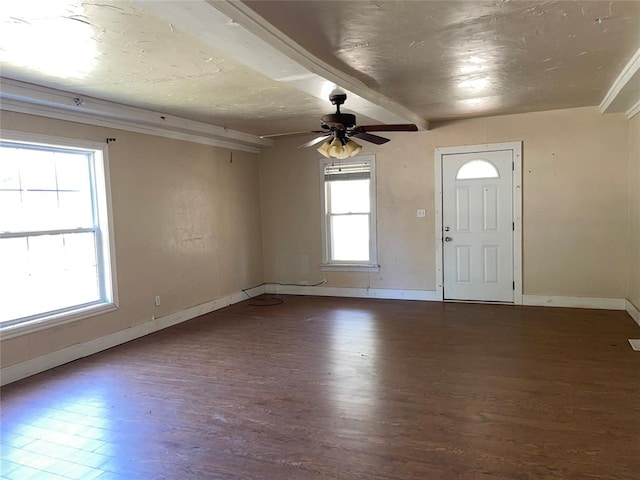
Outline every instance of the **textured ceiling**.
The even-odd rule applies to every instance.
[[[615,78],[640,46],[640,1],[541,1],[537,2],[503,1],[299,1],[281,2],[260,1],[243,3],[318,59],[428,120],[443,120],[600,104]],[[96,0],[3,0],[0,4],[0,73],[5,77],[179,116],[253,134],[264,134],[317,128],[319,116],[332,110],[328,102],[266,76],[203,41],[203,31],[182,30],[154,15],[144,2]],[[358,114],[359,124],[374,122]]]
[[[292,127],[318,128],[318,116],[331,107],[327,102],[281,84],[245,66],[192,36],[180,31],[167,22],[128,1],[83,0],[67,1],[3,0],[0,30],[0,64],[3,77],[37,84],[200,121],[253,134],[272,133]],[[43,8],[33,8],[36,3]]]
[[[290,2],[250,1],[245,3],[273,25],[319,58],[356,77],[375,90],[408,107],[426,119],[433,120],[598,105],[617,76],[640,45],[640,1],[491,1],[312,1]]]

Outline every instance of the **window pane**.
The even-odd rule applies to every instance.
[[[369,261],[370,257],[369,250],[369,214],[365,215],[353,215],[331,216],[330,220],[331,224],[331,239],[332,261]]]
[[[497,178],[499,178],[499,174],[497,168],[490,162],[483,160],[473,160],[464,164],[457,173],[456,178],[460,180],[465,179]]]
[[[9,189],[14,189],[12,190],[20,189],[19,166],[18,159],[12,154],[14,149],[2,148],[0,151],[0,190]]]
[[[20,191],[6,191],[0,190],[0,232],[7,232],[19,230],[23,220],[21,193]]]
[[[97,263],[96,254],[95,237],[93,233],[88,233],[68,234],[62,235],[64,241],[65,253],[65,270],[81,270],[87,268],[95,268]]]
[[[337,181],[328,182],[327,187],[330,191],[330,198],[329,213],[337,214],[342,213],[366,213],[370,211],[370,195],[369,184],[370,180],[365,180]]]
[[[56,183],[55,162],[51,153],[46,151],[27,149],[13,149],[13,153],[20,161],[20,168],[21,188],[27,190],[56,190],[57,182]],[[6,153],[2,152],[3,157]]]
[[[56,228],[56,219],[58,207],[58,196],[56,191],[22,191],[22,213],[19,231],[32,231],[52,229]]]
[[[63,235],[64,249],[64,264],[62,286],[59,295],[65,299],[65,304],[70,305],[86,303],[98,300],[100,297],[98,264],[96,254],[95,233],[90,233],[68,234]]]
[[[56,217],[55,228],[62,229],[70,228],[87,227],[93,226],[93,217],[91,195],[89,190],[83,191],[59,192],[58,199],[58,209],[56,213]]]
[[[57,183],[58,190],[85,190],[90,182],[89,160],[87,154],[81,153],[72,153],[56,152],[55,156]]]
[[[24,316],[23,312],[27,311],[35,314],[29,305],[30,292],[28,268],[24,267],[28,265],[28,253],[27,240],[24,238],[5,238],[0,240],[0,292],[0,321],[7,320]]]

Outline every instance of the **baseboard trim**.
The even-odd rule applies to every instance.
[[[251,297],[265,293],[264,285],[246,290],[247,293],[239,292],[162,317],[156,318],[151,321],[125,329],[106,336],[75,345],[20,363],[0,369],[0,385],[5,385],[44,371],[99,352],[172,326],[194,318],[248,299],[247,294]]]
[[[411,300],[434,301],[442,301],[437,296],[436,291],[420,290],[387,289],[367,288],[335,287],[305,286],[270,284],[265,284],[265,293],[274,294],[306,295],[317,296],[328,296],[358,298],[371,298],[388,299]]]
[[[618,298],[573,297],[556,296],[523,295],[523,305],[532,306],[564,307],[569,308],[601,309],[614,310],[625,310],[627,300]]]
[[[631,301],[627,299],[625,302],[625,309],[626,311],[638,325],[639,327],[640,325],[640,309],[635,306]]]
[[[365,288],[304,286],[266,284],[205,303],[99,338],[65,348],[61,350],[17,364],[0,369],[0,385],[5,385],[44,371],[99,352],[211,312],[246,300],[248,295],[252,297],[263,294],[278,294],[364,298],[433,301],[441,301],[436,291],[424,290],[381,289]],[[613,298],[570,297],[554,296],[523,295],[523,305],[536,306],[625,310],[640,327],[640,311],[630,300]]]

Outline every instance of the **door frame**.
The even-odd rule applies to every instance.
[[[435,247],[436,299],[444,302],[443,235],[443,155],[512,150],[513,166],[513,189],[512,194],[514,227],[513,234],[513,276],[515,284],[513,304],[521,305],[523,293],[522,246],[522,141],[461,146],[445,147],[436,147],[434,152],[435,204]]]

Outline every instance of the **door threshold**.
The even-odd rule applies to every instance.
[[[443,299],[443,302],[448,303],[458,303],[477,304],[500,305],[516,305],[515,302],[494,301],[484,300],[470,300],[448,299]]]

